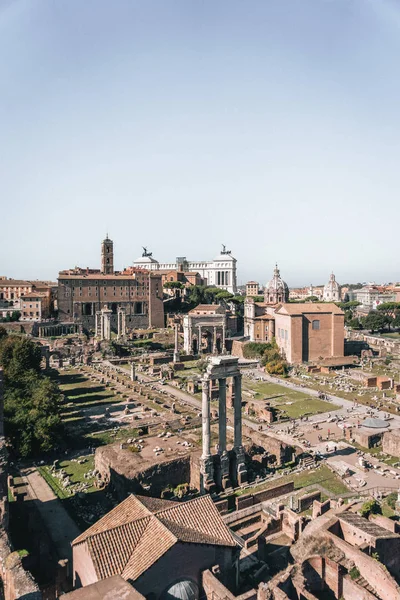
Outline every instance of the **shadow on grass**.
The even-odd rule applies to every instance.
[[[74,388],[70,390],[64,390],[64,394],[70,398],[78,396],[87,396],[98,393],[107,391],[107,389],[102,385],[98,386],[94,386],[80,387]]]

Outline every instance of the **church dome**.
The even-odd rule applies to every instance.
[[[341,292],[341,288],[335,278],[335,274],[331,273],[329,282],[324,286],[323,299],[326,301],[340,301]]]
[[[199,589],[196,583],[190,580],[182,579],[172,585],[164,591],[161,597],[161,600],[198,600],[199,596]]]
[[[276,265],[274,270],[274,274],[272,279],[266,284],[265,289],[265,302],[270,304],[283,303],[288,301],[289,295],[289,289],[285,281],[281,277],[280,272],[277,265]]]

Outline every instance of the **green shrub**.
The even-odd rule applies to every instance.
[[[350,569],[349,574],[352,580],[355,580],[359,578],[360,576],[360,572],[357,567],[356,568],[355,566]]]
[[[396,506],[397,496],[398,495],[397,492],[393,492],[387,496],[386,500],[389,507],[393,510],[395,510]]]
[[[368,518],[370,514],[382,514],[382,510],[380,504],[374,499],[373,499],[366,501],[362,506],[360,511],[360,515],[366,518]]]
[[[243,350],[243,354],[245,358],[260,358],[264,355],[265,351],[272,347],[269,343],[254,342],[250,342],[245,344]]]

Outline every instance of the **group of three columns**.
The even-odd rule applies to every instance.
[[[234,435],[233,452],[229,453],[227,449],[227,418],[226,395],[226,377],[213,377],[206,372],[202,380],[202,448],[201,465],[202,487],[204,491],[212,489],[216,485],[225,489],[233,484],[239,485],[247,481],[244,452],[242,444],[242,404],[241,375],[239,371],[237,374],[233,375],[234,387]],[[218,432],[218,450],[220,469],[220,477],[216,482],[215,471],[215,461],[211,454],[211,429],[210,404],[211,400],[210,381],[218,380],[219,391],[218,402],[219,409]]]

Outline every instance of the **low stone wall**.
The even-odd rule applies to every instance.
[[[0,325],[5,328],[8,333],[20,333],[31,334],[35,323],[27,321],[20,322],[8,322],[10,323],[4,322]]]
[[[227,514],[229,510],[229,506],[227,498],[216,502],[215,503],[216,508],[217,508],[221,515],[223,515]]]
[[[240,510],[263,502],[281,496],[291,493],[294,489],[294,481],[283,484],[264,490],[251,494],[240,496],[236,498],[236,510]]]
[[[207,600],[257,600],[257,593],[255,589],[252,589],[245,593],[239,596],[232,594],[227,587],[225,587],[211,571],[207,569],[202,574],[202,586]]]

